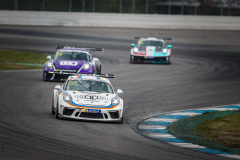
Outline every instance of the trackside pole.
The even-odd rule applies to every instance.
[[[122,0],[120,0],[119,5],[119,13],[122,13]]]
[[[15,0],[15,10],[17,10],[18,2],[18,0]]]
[[[148,0],[146,0],[146,14],[148,14]]]

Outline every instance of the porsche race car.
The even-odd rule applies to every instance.
[[[146,37],[135,37],[135,39],[139,39],[137,44],[136,47],[134,43],[130,46],[132,47],[130,53],[130,63],[164,63],[169,64],[171,63],[170,58],[171,58],[172,46],[165,43],[165,40],[171,40],[171,38],[164,38]]]
[[[79,75],[69,76],[68,78],[62,86],[58,85],[54,88],[53,92],[52,105],[52,114],[57,118],[66,118],[82,120],[99,121],[116,122],[123,123],[123,100],[118,96],[123,92],[119,89],[115,92],[110,82],[107,78],[114,78],[114,75],[96,75],[92,74],[92,75],[81,74]]]
[[[47,56],[48,61],[45,63],[43,73],[43,80],[46,81],[64,81],[71,75],[73,75],[77,73],[82,74],[101,74],[101,63],[99,59],[94,57],[92,53],[95,51],[102,51],[105,49],[101,48],[81,48],[65,46],[58,46],[56,47],[57,51],[54,57],[52,58],[51,56]]]

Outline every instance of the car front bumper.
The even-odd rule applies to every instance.
[[[114,122],[118,122],[122,121],[123,110],[119,107],[117,108],[119,109],[92,109],[80,108],[64,106],[61,105],[59,109],[59,116],[60,118],[73,119],[81,120],[96,121],[103,121]]]
[[[164,56],[158,57],[153,57],[139,56],[131,55],[131,62],[134,63],[156,63],[160,64],[163,63],[170,63],[170,56],[168,56],[162,57]]]

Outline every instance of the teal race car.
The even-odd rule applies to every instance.
[[[171,63],[170,58],[171,60],[172,45],[167,45],[165,42],[165,40],[171,40],[171,38],[164,38],[146,37],[135,37],[135,39],[138,39],[138,42],[136,46],[134,43],[130,46],[132,47],[130,53],[130,63],[164,63],[169,64]]]

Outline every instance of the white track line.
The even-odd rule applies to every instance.
[[[171,123],[176,121],[179,119],[171,119],[157,118],[151,118],[144,121],[154,121],[167,122],[171,122]]]
[[[139,129],[166,129],[166,126],[154,125],[141,125],[140,124]]]

